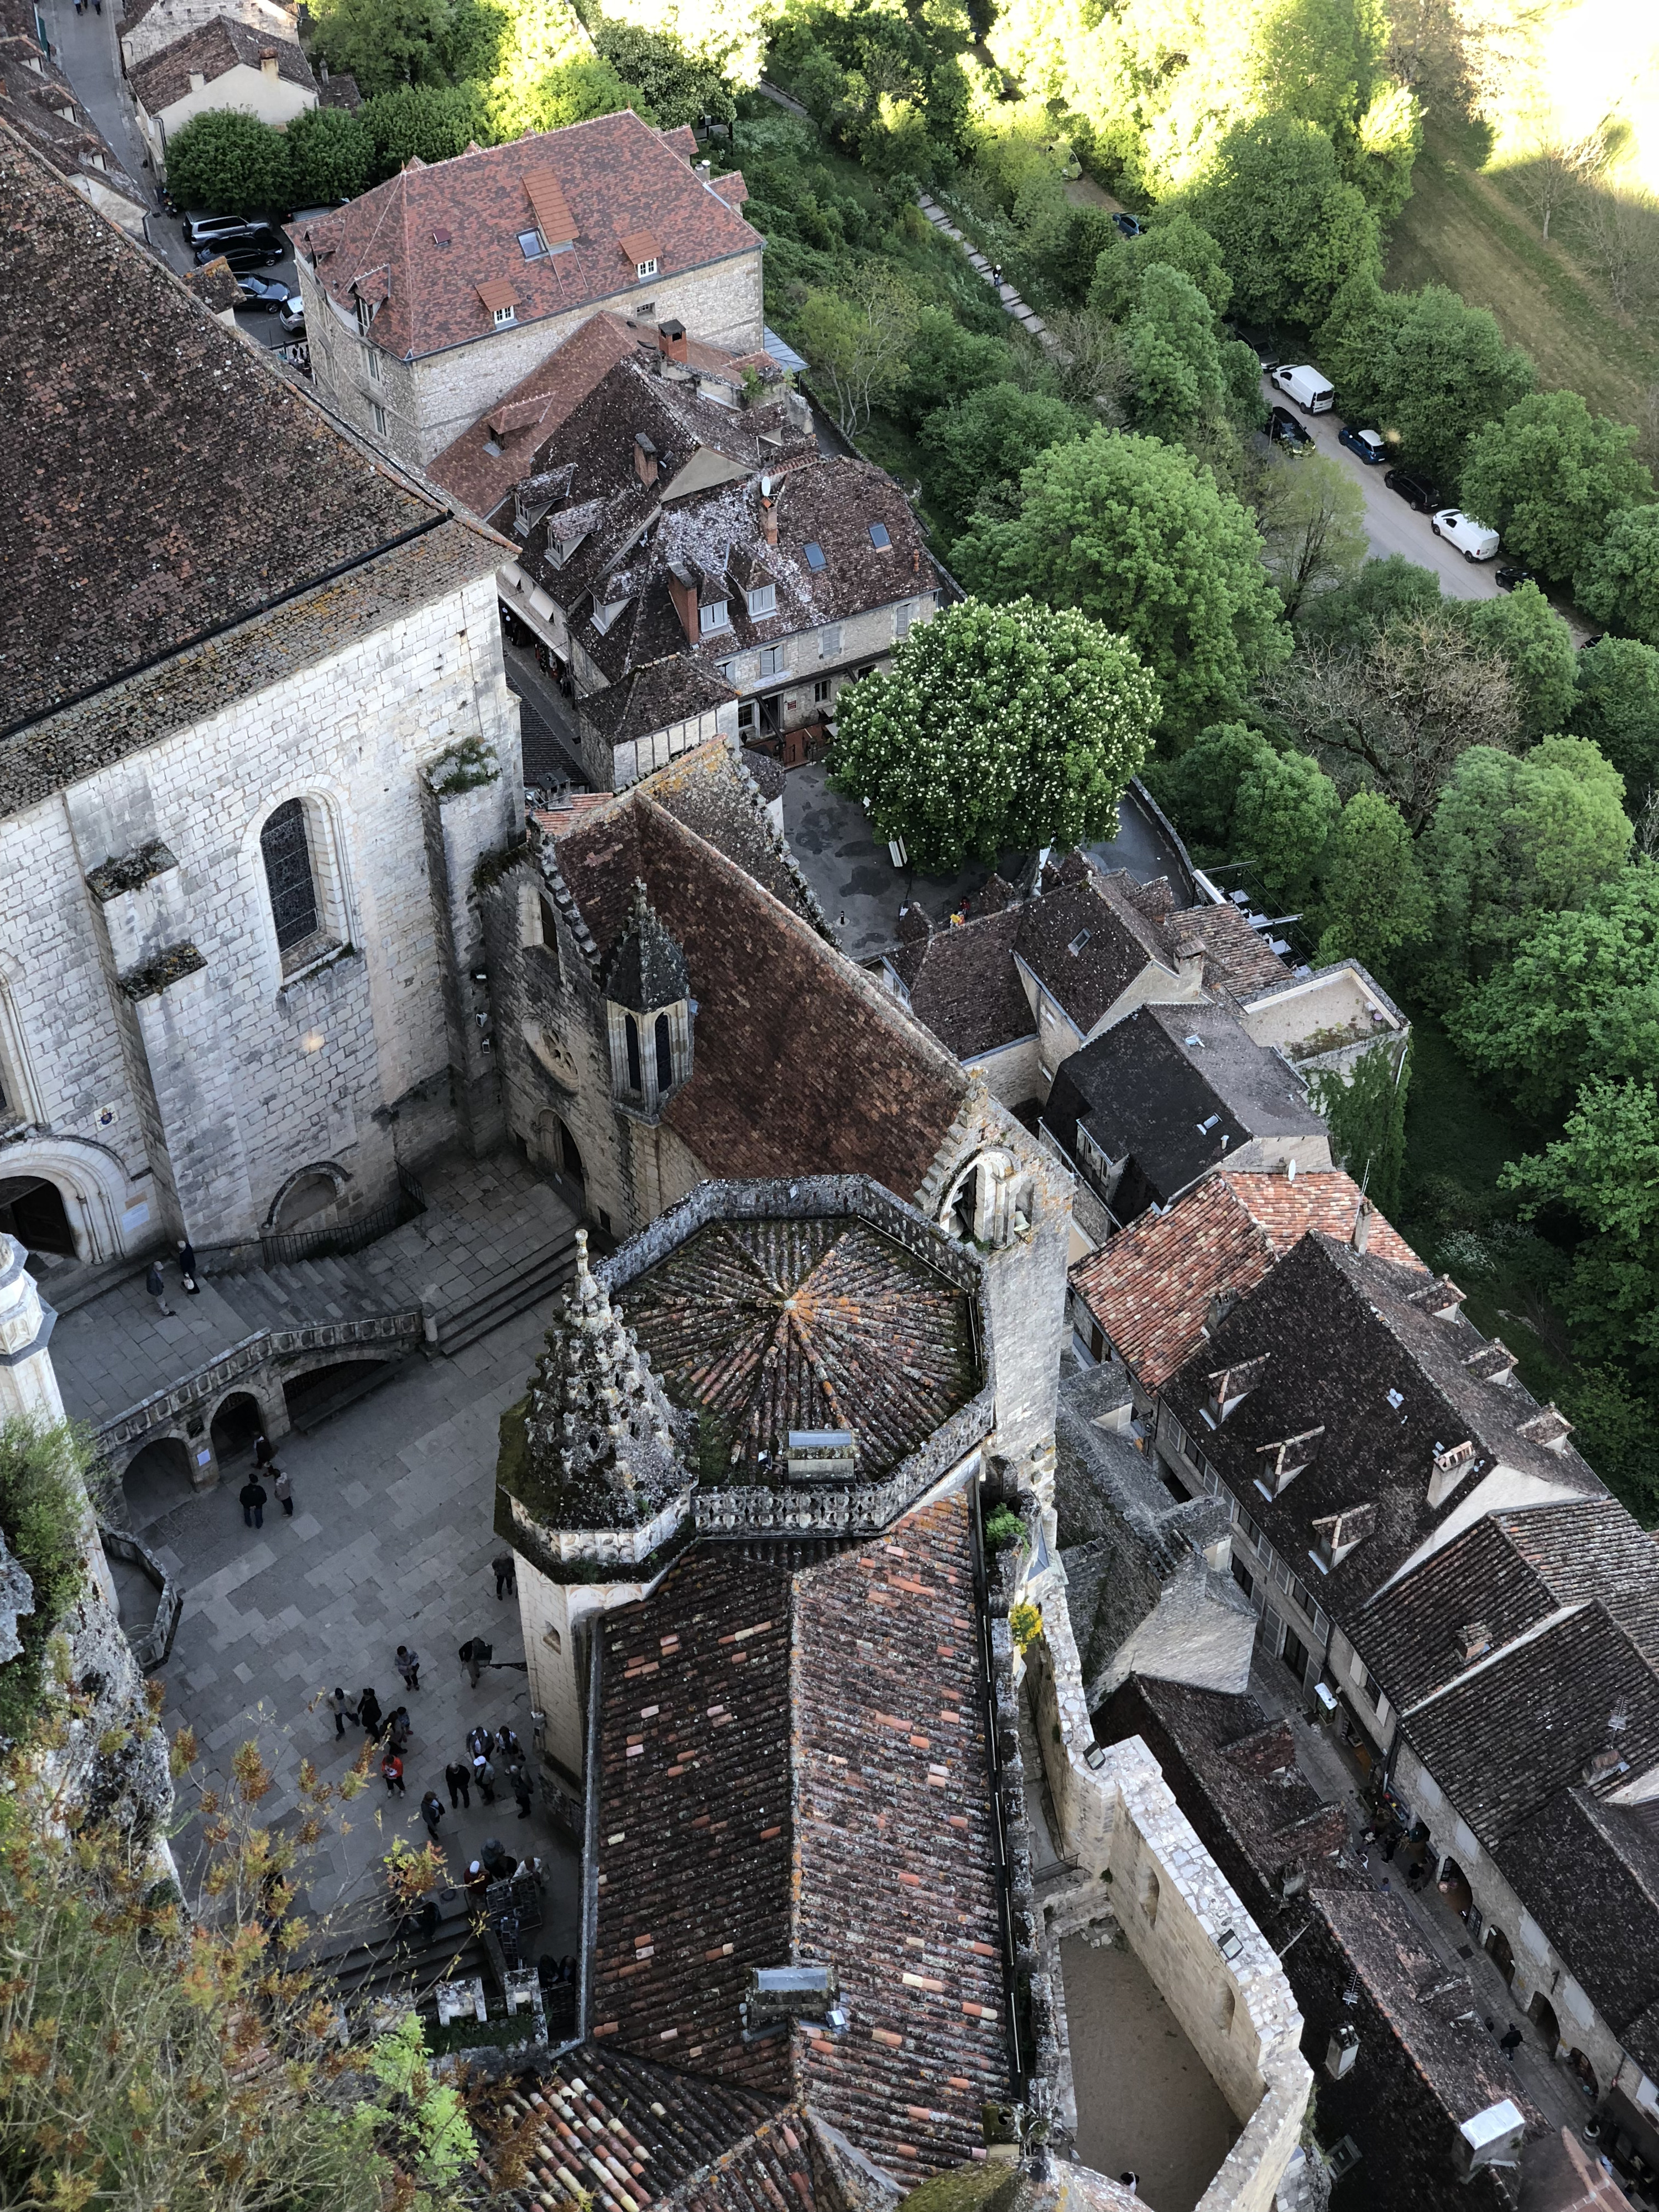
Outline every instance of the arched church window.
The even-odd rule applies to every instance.
[[[642,1073],[640,1035],[637,1023],[633,1014],[625,1016],[625,1030],[629,1085],[631,1091],[637,1093],[642,1090]]]
[[[658,1014],[654,1026],[654,1037],[657,1087],[659,1093],[665,1093],[672,1087],[673,1074],[671,1028],[666,1012]]]
[[[261,830],[261,849],[278,947],[284,952],[317,933],[319,926],[319,903],[303,804],[293,798],[275,808]]]

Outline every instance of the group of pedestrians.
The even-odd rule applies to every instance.
[[[293,1518],[294,1508],[291,1479],[275,1460],[274,1449],[262,1432],[255,1440],[255,1467],[239,1494],[246,1527],[262,1528],[264,1505],[273,1493],[286,1518]],[[260,1476],[268,1474],[271,1479],[271,1493],[267,1493]]]

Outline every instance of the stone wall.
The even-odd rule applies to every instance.
[[[64,1190],[82,1259],[100,1261],[188,1231],[198,1246],[240,1241],[270,1222],[285,1188],[309,1169],[326,1172],[346,1215],[382,1202],[395,1187],[396,1170],[464,1133],[489,1143],[495,1074],[458,995],[479,951],[473,868],[516,827],[522,781],[516,704],[506,686],[493,579],[486,576],[387,623],[348,649],[220,709],[0,823],[0,878],[17,889],[0,923],[0,1079],[33,1129],[6,1148],[7,1172],[44,1174]],[[290,796],[302,802],[324,923],[320,940],[299,966],[277,949],[258,838],[269,813]],[[479,739],[495,770],[488,786],[441,803],[442,868],[421,866],[432,798],[422,767],[465,738]]]
[[[295,257],[299,286],[305,304],[312,369],[319,395],[348,422],[409,465],[422,466],[440,453],[596,313],[609,312],[651,323],[677,318],[702,343],[747,352],[764,343],[760,245],[754,247],[700,268],[658,277],[577,305],[565,313],[497,330],[483,329],[471,340],[406,364],[374,346],[372,374],[369,346],[349,318],[327,296],[303,254]],[[386,431],[377,429],[371,410],[377,404],[386,412]]]

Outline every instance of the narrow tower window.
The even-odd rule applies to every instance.
[[[318,901],[303,806],[298,799],[289,799],[274,810],[263,828],[260,842],[278,946],[284,952],[319,930]]]

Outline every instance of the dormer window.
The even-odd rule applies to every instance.
[[[699,609],[699,628],[702,635],[708,635],[730,627],[729,603],[724,599],[702,604]]]
[[[508,303],[496,307],[492,310],[494,326],[498,329],[514,324],[516,318],[515,304]]]
[[[1208,1388],[1206,1405],[1200,1409],[1212,1426],[1226,1419],[1248,1393],[1260,1382],[1269,1364],[1272,1355],[1265,1353],[1211,1373],[1206,1378]]]
[[[547,250],[539,230],[529,229],[518,234],[517,243],[526,260],[532,260],[544,255]]]
[[[1263,1474],[1257,1478],[1257,1486],[1270,1498],[1276,1497],[1312,1462],[1325,1431],[1323,1424],[1309,1431],[1258,1448],[1258,1456],[1265,1462]]]
[[[747,611],[751,617],[761,617],[775,613],[776,606],[776,586],[770,582],[749,589],[746,594]]]
[[[372,303],[359,296],[356,301],[356,321],[361,334],[368,334],[376,311],[376,303]]]
[[[635,263],[636,281],[647,282],[657,275],[659,268],[657,258],[652,257]]]

